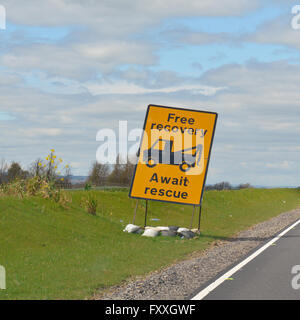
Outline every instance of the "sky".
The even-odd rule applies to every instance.
[[[102,142],[96,141],[97,132],[104,128],[118,129],[119,121],[128,121],[128,130],[142,128],[147,106],[153,104],[217,112],[219,115],[207,181],[210,185],[223,180],[235,184],[248,182],[254,185],[273,186],[300,186],[300,180],[300,55],[300,29],[292,28],[292,20],[298,18],[291,10],[298,2],[286,0],[225,0],[221,1],[203,0],[182,1],[178,0],[26,0],[0,0],[6,12],[6,29],[0,30],[0,157],[9,162],[18,160],[25,168],[38,157],[45,157],[53,147],[57,154],[71,165],[73,175],[87,175],[91,165],[96,159],[96,151]]]

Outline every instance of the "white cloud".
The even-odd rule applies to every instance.
[[[164,34],[166,37],[174,39],[178,43],[182,44],[199,45],[205,45],[215,43],[222,44],[239,45],[242,40],[241,36],[223,32],[217,33],[212,33],[197,31],[198,32],[182,29],[184,30],[175,30]]]
[[[60,128],[35,128],[29,129],[16,129],[20,132],[18,133],[24,137],[33,138],[42,138],[45,136],[55,137],[60,135],[62,133],[62,129]]]
[[[157,63],[156,51],[160,44],[155,37],[147,38],[149,32],[158,28],[165,19],[177,17],[235,15],[245,13],[259,5],[257,1],[226,0],[219,4],[210,0],[196,1],[96,1],[88,0],[82,1],[54,0],[44,1],[30,0],[22,2],[14,0],[4,1],[10,22],[38,26],[78,26],[62,41],[47,43],[32,41],[9,42],[0,55],[0,64],[7,69],[0,77],[1,112],[15,115],[14,121],[0,121],[1,136],[0,141],[2,156],[9,160],[15,160],[27,163],[47,153],[53,146],[67,162],[72,162],[76,174],[86,174],[89,165],[94,159],[98,145],[94,137],[100,128],[116,128],[119,120],[129,120],[129,128],[142,126],[148,103],[203,110],[218,111],[219,117],[209,174],[209,182],[227,180],[233,183],[248,182],[255,184],[287,184],[296,185],[300,179],[300,173],[296,163],[300,161],[299,129],[300,109],[300,67],[283,61],[272,63],[260,63],[252,60],[243,65],[233,64],[214,69],[197,78],[184,77],[167,70],[156,72],[147,67]],[[278,20],[260,28],[256,34],[245,36],[237,41],[281,44],[300,48],[295,36],[300,34],[288,29],[290,25],[288,20]],[[187,32],[183,43],[206,44],[211,42],[226,43],[236,41],[230,35],[222,33],[218,34],[192,33]],[[125,65],[127,70],[118,68]]]
[[[254,34],[251,34],[244,37],[244,41],[248,41],[257,43],[281,45],[294,48],[300,51],[300,44],[299,40],[300,34],[300,30],[294,30],[291,25],[291,22],[293,17],[292,13],[287,15],[283,15],[278,18],[263,24],[258,28]]]
[[[187,2],[182,0],[151,1],[145,0],[136,1],[128,0],[109,1],[81,0],[49,0],[45,1],[29,0],[22,2],[15,0],[2,0],[8,11],[8,20],[13,23],[34,26],[69,26],[72,32],[64,39],[64,43],[33,43],[27,39],[23,42],[19,40],[18,45],[12,39],[0,57],[0,64],[16,71],[43,71],[50,77],[58,76],[63,78],[84,80],[96,78],[100,74],[105,74],[111,72],[121,65],[137,65],[149,66],[155,64],[158,58],[155,53],[160,43],[154,40],[144,39],[143,32],[158,28],[165,19],[194,16],[230,16],[248,12],[260,6],[259,0],[224,0],[219,6],[209,0],[192,0]]]
[[[294,162],[288,161],[282,161],[284,162],[267,163],[266,166],[267,168],[278,169],[289,169],[293,166]]]
[[[105,82],[107,83],[99,84],[95,83],[87,84],[87,87],[90,92],[95,95],[102,94],[135,94],[158,93],[174,93],[180,91],[189,91],[195,94],[201,94],[206,96],[210,96],[215,94],[219,91],[227,88],[206,86],[202,85],[189,85],[175,86],[171,86],[160,88],[156,88],[154,89],[142,87],[130,82],[123,81],[121,82],[111,83]]]
[[[129,64],[150,65],[154,63],[156,59],[148,44],[141,44],[133,42],[126,42],[114,41],[116,42],[92,43],[71,43],[64,46],[57,44],[33,44],[14,46],[10,53],[4,53],[0,58],[1,65],[16,71],[25,71],[29,72],[36,71],[42,71],[51,76],[75,79],[92,79],[102,73],[110,72],[117,66],[124,64]]]
[[[130,82],[105,82],[104,86],[97,88],[99,95],[79,94],[59,95],[23,87],[15,88],[0,87],[2,106],[1,111],[13,113],[17,119],[9,122],[2,121],[0,125],[1,133],[0,142],[3,157],[29,162],[46,153],[50,148],[55,147],[68,162],[90,163],[94,158],[98,146],[94,136],[100,128],[117,128],[119,120],[129,120],[129,128],[142,126],[146,108],[149,103],[180,107],[185,107],[218,112],[219,117],[212,156],[210,181],[228,180],[234,183],[249,181],[254,184],[264,184],[263,177],[270,185],[273,177],[274,184],[281,180],[276,176],[289,173],[288,168],[272,168],[273,162],[282,164],[300,161],[299,145],[300,93],[300,66],[292,66],[285,62],[269,63],[250,62],[245,65],[231,65],[208,72],[202,77],[185,84],[186,79],[174,78],[177,85],[167,86],[168,81],[163,82],[165,86],[152,88],[148,85],[139,86],[135,83],[133,74]],[[195,94],[195,90],[203,90],[207,87],[215,89],[226,87],[226,90],[219,90],[213,95]],[[289,184],[296,184],[300,177],[299,169],[293,167],[293,179],[289,177]],[[83,166],[74,171],[78,173],[86,173],[88,168]],[[29,145],[32,152],[23,159]],[[110,90],[112,94],[102,94]],[[130,88],[132,94],[127,94]],[[156,78],[153,73],[151,79]],[[267,168],[267,163],[272,165]],[[180,82],[184,83],[181,87]]]
[[[156,25],[158,21],[167,17],[190,16],[227,16],[240,15],[256,8],[262,4],[257,0],[224,0],[219,5],[210,0],[192,0],[188,1],[180,0],[167,0],[163,1],[157,0],[124,0],[108,1],[86,0],[49,0],[45,1],[33,0],[29,0],[22,2],[15,0],[2,0],[2,4],[6,7],[9,20],[15,23],[29,25],[48,26],[74,25],[77,24],[88,26],[96,26],[112,33],[125,33],[130,32],[146,25]]]
[[[2,72],[0,75],[0,86],[9,86],[16,85],[20,84],[21,80],[21,77],[14,73],[6,72]]]

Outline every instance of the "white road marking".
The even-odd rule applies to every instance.
[[[215,281],[201,291],[190,300],[201,300],[226,280],[252,260],[260,254],[270,246],[272,245],[284,235],[299,224],[300,223],[300,219],[297,221],[292,225],[283,231],[277,236],[275,237],[266,244],[252,254],[237,265],[224,274]]]

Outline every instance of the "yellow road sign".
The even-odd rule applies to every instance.
[[[137,164],[135,170],[129,194],[130,198],[145,199],[163,201],[194,205],[200,205],[201,203],[216,125],[217,117],[217,113],[153,105],[149,105],[147,111],[144,126],[144,130],[140,146]]]

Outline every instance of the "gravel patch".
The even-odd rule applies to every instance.
[[[111,287],[108,291],[99,292],[92,299],[115,300],[182,300],[190,298],[195,291],[223,270],[239,260],[256,247],[273,236],[280,231],[300,218],[300,208],[279,215],[279,216],[258,224],[245,231],[238,233],[235,237],[220,241],[216,241],[207,249],[201,252],[195,254],[187,260],[175,264],[145,276],[118,286]]]

